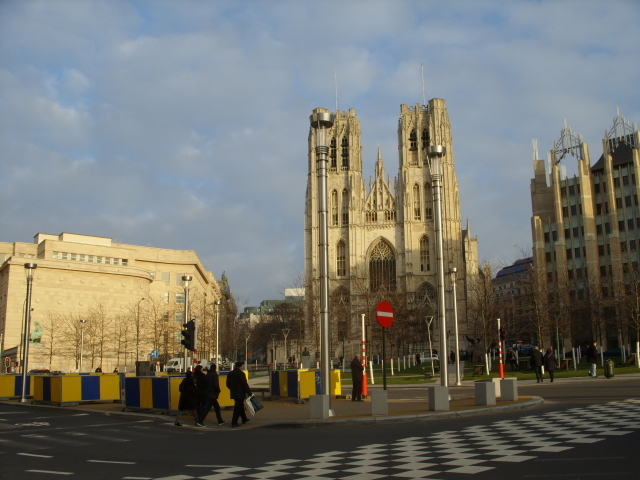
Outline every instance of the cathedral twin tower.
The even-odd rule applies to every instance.
[[[380,299],[390,301],[396,312],[396,339],[424,330],[425,318],[437,315],[436,291],[437,287],[435,219],[430,163],[424,148],[430,145],[446,146],[446,154],[442,158],[442,212],[444,263],[447,297],[447,321],[452,331],[452,268],[457,270],[456,291],[461,332],[466,333],[465,325],[467,272],[477,272],[477,240],[471,237],[468,228],[462,230],[450,124],[444,99],[431,99],[427,105],[401,106],[398,127],[399,169],[393,181],[386,176],[382,153],[378,148],[374,179],[367,188],[363,179],[363,168],[360,123],[354,110],[335,112],[334,124],[327,132],[329,154],[327,171],[330,315],[334,340],[357,339],[360,335],[360,315],[365,314],[368,321],[375,318],[375,306]],[[317,172],[315,147],[315,132],[313,128],[309,132],[308,149],[309,168],[305,207],[305,276],[308,311],[306,335],[308,339],[316,337],[317,314],[318,280],[319,237]],[[408,337],[404,339],[410,344],[419,344],[425,339]]]

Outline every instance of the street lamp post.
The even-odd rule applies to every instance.
[[[30,332],[31,310],[32,282],[33,284],[33,270],[37,269],[37,264],[31,263],[26,263],[24,266],[27,272],[27,278],[26,301],[24,322],[23,329],[22,367],[21,402],[26,402],[26,388],[28,365],[28,357]]]
[[[287,337],[290,331],[289,327],[285,329],[282,329],[282,330],[284,337],[284,352],[285,362],[288,362],[287,347]]]
[[[218,366],[220,362],[219,349],[219,314],[220,304],[221,304],[220,300],[216,300],[218,301],[214,301],[215,308],[216,310],[216,340],[215,357],[216,363]]]
[[[461,386],[460,358],[459,351],[459,333],[458,328],[457,305],[457,296],[456,292],[457,280],[457,268],[453,267],[450,270],[451,278],[452,292],[454,329],[455,343],[454,341],[455,349],[456,386]]]
[[[273,333],[271,334],[272,340],[272,354],[273,370],[275,371],[277,368],[276,358],[276,354],[275,341],[277,334]]]
[[[189,283],[192,279],[192,277],[188,275],[183,275],[182,277],[185,293],[184,319],[185,325],[189,320]],[[188,371],[187,370],[188,349],[185,346],[184,353],[184,372]],[[196,337],[193,340],[193,346],[195,349],[196,341]]]
[[[249,339],[251,334],[249,333],[245,333],[245,370],[248,370],[248,339]]]
[[[318,214],[318,236],[320,295],[319,301],[320,313],[321,355],[321,377],[322,395],[329,398],[330,385],[329,330],[329,305],[328,230],[327,181],[327,159],[329,151],[326,140],[326,130],[334,125],[334,116],[324,109],[314,109],[310,117],[311,127],[315,130],[316,146],[315,145],[317,176]],[[322,402],[323,416],[329,417],[330,402]]]
[[[435,222],[437,273],[437,284],[438,296],[437,300],[440,335],[440,345],[441,355],[440,362],[441,386],[448,387],[448,376],[446,356],[446,323],[445,300],[444,261],[443,244],[441,190],[442,189],[441,158],[446,153],[446,148],[441,145],[426,146],[427,154],[430,159],[430,168],[433,185],[433,189],[435,212]]]
[[[141,298],[138,303],[137,305],[136,330],[136,363],[139,359],[139,355],[140,333],[141,328],[140,323],[140,303],[145,300],[145,298]]]
[[[84,339],[84,330],[87,320],[83,319],[79,320],[81,332],[81,348],[79,366],[79,373],[81,373],[83,369],[83,361]]]

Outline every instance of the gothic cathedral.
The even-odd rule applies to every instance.
[[[362,313],[372,328],[369,334],[375,341],[375,306],[379,300],[391,301],[396,313],[396,322],[389,330],[398,349],[415,348],[426,340],[428,319],[436,315],[436,246],[432,181],[429,160],[424,152],[427,145],[441,145],[447,147],[442,162],[442,217],[447,323],[453,332],[453,312],[452,271],[456,269],[456,299],[461,341],[465,333],[468,272],[476,273],[478,266],[477,239],[470,236],[469,228],[462,229],[450,123],[444,99],[431,99],[427,105],[401,106],[398,127],[399,169],[395,178],[386,175],[382,152],[378,149],[374,178],[367,187],[363,178],[363,171],[360,123],[354,109],[336,112],[333,126],[327,130],[327,143],[330,147],[328,163],[328,195],[330,310],[332,352],[344,351],[344,341],[360,339]],[[309,173],[306,194],[305,223],[305,275],[307,306],[306,336],[308,340],[317,339],[318,299],[318,194],[314,129],[310,129],[308,144]],[[438,342],[439,334],[435,321],[429,333]]]

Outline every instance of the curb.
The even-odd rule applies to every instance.
[[[463,410],[451,412],[443,412],[413,415],[407,415],[345,419],[325,420],[306,420],[287,422],[277,422],[254,428],[310,428],[325,427],[348,426],[359,426],[383,424],[390,424],[414,422],[422,422],[436,420],[452,419],[494,414],[521,410],[535,407],[544,403],[543,397],[532,397],[531,399],[521,403],[503,406],[497,406],[479,409]]]

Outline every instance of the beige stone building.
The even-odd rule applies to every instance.
[[[639,144],[640,136],[636,125],[628,123],[618,112],[610,129],[606,130],[602,143],[603,153],[595,163],[591,163],[589,148],[580,135],[576,136],[566,123],[548,156],[548,171],[544,160],[538,159],[537,145],[534,141],[534,178],[531,182],[533,257],[536,275],[550,302],[549,311],[552,337],[556,336],[556,326],[569,346],[589,343],[594,340],[609,347],[628,345],[637,334],[630,326],[629,319],[638,316],[632,312],[637,302],[635,296],[638,284],[638,251],[640,239],[640,208],[638,203],[640,156]],[[573,156],[577,164],[577,174],[567,176],[564,161]]]
[[[426,341],[425,317],[436,315],[435,304],[437,284],[433,194],[431,173],[425,147],[431,145],[444,145],[447,153],[442,160],[442,196],[445,276],[446,280],[448,325],[453,329],[453,308],[450,269],[457,268],[457,299],[461,338],[465,331],[466,291],[469,272],[477,272],[477,240],[462,226],[451,129],[445,101],[441,99],[431,99],[427,105],[401,106],[398,127],[399,166],[395,178],[387,174],[382,151],[378,149],[374,177],[367,184],[363,178],[362,139],[360,123],[354,109],[336,112],[334,125],[328,130],[327,137],[330,146],[328,170],[330,314],[332,324],[333,356],[338,356],[344,344],[344,355],[351,353],[343,341],[360,339],[362,313],[366,315],[366,321],[373,329],[374,344],[378,329],[375,324],[374,310],[378,300],[390,300],[396,311],[397,322],[393,327],[393,341],[398,349],[414,348]],[[310,129],[308,141],[308,176],[305,218],[305,277],[309,310],[306,337],[317,337],[318,306],[313,300],[318,297],[318,192],[314,129]],[[436,342],[440,333],[433,332]]]
[[[84,371],[99,366],[110,371],[117,365],[133,367],[136,360],[151,360],[150,352],[157,349],[159,362],[183,352],[180,343],[185,310],[185,289],[182,279],[183,274],[192,277],[189,287],[189,317],[198,316],[200,348],[204,359],[214,355],[212,338],[215,322],[236,309],[225,276],[219,282],[211,272],[205,269],[195,252],[121,244],[109,238],[67,233],[56,235],[37,233],[33,243],[0,243],[0,329],[3,351],[15,360],[19,357],[27,283],[24,263],[31,262],[37,264],[33,277],[31,332],[39,328],[43,331],[40,341],[30,345],[30,368],[49,368],[66,371],[76,371],[82,353]]]

